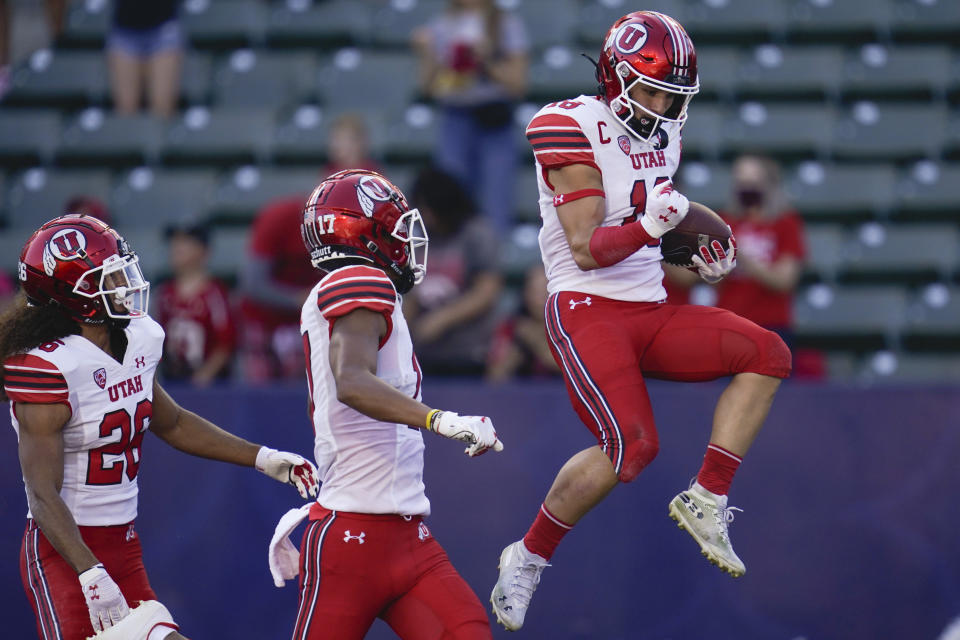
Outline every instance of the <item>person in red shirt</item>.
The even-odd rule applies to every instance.
[[[792,299],[801,274],[806,253],[802,217],[787,205],[781,186],[780,168],[773,159],[765,156],[749,154],[738,157],[734,162],[732,174],[732,203],[729,209],[719,213],[730,225],[737,240],[737,269],[717,286],[717,306],[731,311],[779,334],[790,347],[792,340]]]
[[[164,376],[170,380],[185,380],[199,386],[205,386],[216,380],[229,377],[236,341],[236,328],[226,284],[210,275],[207,266],[209,251],[209,230],[201,223],[187,222],[169,227],[166,234],[169,243],[170,261],[173,277],[158,287],[158,320],[166,332],[164,354],[161,366]]]

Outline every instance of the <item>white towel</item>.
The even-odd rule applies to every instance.
[[[296,578],[299,573],[299,549],[290,541],[289,536],[296,527],[306,518],[313,503],[308,503],[299,508],[291,509],[282,516],[277,525],[269,546],[268,559],[271,574],[276,587],[282,588],[286,580]]]

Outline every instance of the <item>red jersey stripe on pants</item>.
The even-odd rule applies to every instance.
[[[84,640],[94,634],[91,624],[88,610],[76,573],[52,546],[32,519],[28,519],[21,547],[20,568],[24,589],[37,618],[38,637],[44,640]],[[156,600],[157,596],[150,586],[142,560],[141,546],[132,522],[124,525],[108,526],[79,526],[81,537],[117,584],[131,608],[143,600]]]
[[[435,540],[420,516],[380,515],[330,511],[315,503],[302,541],[300,559],[300,600],[293,640],[361,640],[377,617],[382,618],[404,640],[488,640],[492,637],[486,613],[475,594],[452,565],[440,544]]]
[[[563,371],[569,395],[580,418],[597,438],[601,448],[610,459],[621,481],[632,481],[656,455],[659,447],[652,409],[643,377],[690,382],[711,380],[747,371],[785,379],[790,374],[791,354],[779,336],[731,312],[711,307],[621,301],[575,292],[560,292],[550,296],[546,306],[546,329],[554,356]]]

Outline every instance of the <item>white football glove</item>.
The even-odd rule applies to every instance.
[[[736,259],[737,247],[735,238],[731,232],[729,243],[729,255],[723,248],[722,244],[716,240],[711,241],[712,254],[705,245],[699,248],[701,256],[693,255],[692,260],[701,278],[709,284],[716,284],[732,271],[736,266]]]
[[[650,192],[644,215],[640,219],[641,224],[650,236],[654,238],[659,238],[679,224],[687,214],[689,207],[689,202],[687,198],[673,188],[672,182],[667,181],[658,185]]]
[[[445,411],[433,410],[428,414],[427,429],[445,437],[463,442],[469,445],[463,452],[472,457],[483,454],[490,448],[498,452],[503,450],[503,444],[498,438],[490,418],[485,416],[463,416],[451,411]]]
[[[92,625],[95,633],[111,627],[118,623],[129,614],[130,610],[126,601],[118,586],[106,571],[103,565],[99,563],[78,575]]]
[[[264,446],[259,449],[254,467],[259,471],[281,482],[292,485],[296,488],[302,498],[316,497],[319,487],[317,470],[313,464],[301,456],[293,453],[273,449]]]
[[[157,640],[164,639],[179,628],[172,618],[171,614],[163,604],[155,600],[147,600],[142,602],[131,610],[129,615],[118,624],[88,638],[88,640]]]

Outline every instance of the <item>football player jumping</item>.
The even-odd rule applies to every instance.
[[[252,467],[280,481],[296,486],[303,499],[318,492],[315,467],[301,456],[256,445],[232,435],[177,404],[155,380],[165,333],[147,314],[149,284],[141,274],[138,259],[118,233],[97,218],[73,213],[46,222],[25,242],[18,267],[22,294],[0,320],[1,399],[9,399],[29,508],[20,561],[24,589],[36,615],[38,634],[44,640],[83,640],[96,633],[105,639],[150,640],[182,638],[168,611],[157,601],[147,577],[134,524],[138,506],[138,477],[142,441],[147,429],[175,448],[190,454]]]
[[[466,416],[430,408],[420,401],[422,378],[399,297],[423,279],[428,239],[418,210],[410,208],[401,191],[384,177],[371,171],[347,170],[328,177],[312,192],[304,208],[302,234],[313,264],[324,274],[303,304],[301,320],[309,387],[309,409],[315,433],[315,455],[322,483],[317,501],[308,509],[293,510],[282,518],[270,547],[271,569],[277,585],[299,574],[299,606],[293,640],[362,639],[376,618],[383,618],[404,640],[491,639],[490,625],[480,601],[455,569],[423,520],[431,511],[424,492],[422,428],[464,443],[469,456],[503,448],[488,417]],[[299,553],[286,537],[303,518],[309,518]]]
[[[619,482],[631,482],[658,454],[658,440],[645,377],[682,381],[702,381],[734,376],[717,403],[709,443],[696,480],[669,503],[669,514],[694,538],[710,561],[735,577],[746,571],[731,544],[727,526],[734,516],[726,498],[733,476],[764,421],[781,379],[790,375],[791,354],[779,336],[729,312],[710,307],[665,305],[659,239],[686,216],[689,201],[673,188],[671,181],[680,160],[682,128],[690,99],[698,92],[697,58],[692,41],[678,22],[658,12],[640,11],[623,16],[608,30],[597,66],[599,96],[586,95],[549,104],[536,113],[526,131],[536,159],[542,225],[539,241],[549,283],[545,321],[554,356],[563,371],[572,404],[599,444],[574,455],[560,470],[525,538],[505,547],[500,558],[500,574],[491,596],[494,614],[508,630],[520,629],[542,571],[563,536]],[[735,266],[735,241],[727,255],[718,244],[694,258],[697,269],[706,282],[717,282]]]

